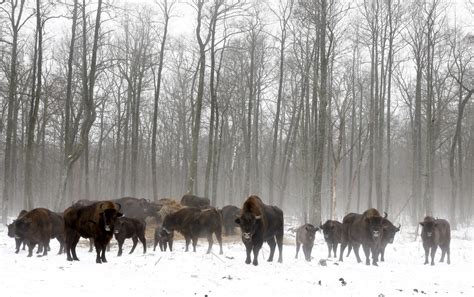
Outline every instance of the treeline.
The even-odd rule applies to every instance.
[[[395,219],[418,223],[426,214],[449,218],[453,224],[469,222],[473,213],[474,151],[474,35],[472,31],[474,7],[470,1],[455,6],[442,0],[421,1],[379,0],[354,2],[330,0],[298,1],[193,0],[187,1],[160,0],[137,4],[132,1],[74,0],[62,1],[0,0],[0,117],[2,208],[3,222],[23,208],[30,209],[41,206],[62,210],[74,200],[116,198],[124,196],[143,197],[153,200],[165,197],[179,198],[186,192],[209,197],[214,205],[241,204],[249,194],[258,194],[266,203],[280,205],[287,214],[297,214],[302,221],[317,223],[326,218],[340,218],[348,212],[361,212],[372,206],[389,213]]]

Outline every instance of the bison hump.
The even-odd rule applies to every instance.
[[[257,196],[251,196],[247,198],[247,199],[244,203],[242,209],[243,212],[249,212],[255,215],[255,216],[259,216],[262,215],[263,211],[263,203],[261,199]]]
[[[363,215],[364,217],[369,218],[377,217],[381,217],[380,213],[375,209],[374,208],[370,208],[364,212]]]

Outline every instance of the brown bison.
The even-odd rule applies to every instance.
[[[210,208],[210,201],[208,198],[195,196],[190,194],[185,194],[180,201],[181,205],[185,206],[198,208],[203,209]]]
[[[155,230],[154,237],[154,252],[156,249],[156,245],[157,247],[158,243],[161,251],[165,251],[167,250],[167,246],[169,246],[169,250],[172,251],[173,242],[174,236],[174,231],[170,231],[169,233],[165,232],[163,232],[163,230],[162,226],[158,226]]]
[[[185,238],[187,252],[189,244],[192,239],[193,251],[196,252],[196,246],[199,237],[207,237],[209,245],[206,253],[210,253],[213,245],[213,233],[215,234],[220,246],[220,254],[223,254],[222,245],[222,222],[221,217],[217,210],[213,208],[202,210],[198,208],[188,207],[189,208],[184,208],[176,212],[165,217],[162,227],[162,232],[163,236],[168,236],[171,232],[175,230],[181,233]]]
[[[278,262],[282,263],[282,249],[284,229],[283,230],[284,222],[282,210],[275,206],[265,205],[258,196],[250,196],[243,204],[240,215],[234,220],[241,227],[242,240],[246,248],[246,254],[247,254],[245,262],[247,264],[251,263],[250,254],[252,250],[254,255],[253,265],[258,265],[258,255],[264,241],[266,241],[270,247],[270,254],[268,260],[269,262],[273,261],[275,246],[278,245],[279,253],[279,257]]]
[[[315,233],[315,232],[319,229],[310,224],[305,224],[296,229],[296,254],[295,259],[296,257],[297,259],[301,244],[302,246],[303,244],[303,250],[306,261],[311,261],[311,255],[312,249],[314,245]]]
[[[68,208],[64,211],[65,230],[66,238],[65,243],[68,261],[79,260],[76,253],[76,247],[80,237],[93,238],[97,254],[96,263],[103,263],[107,262],[105,255],[107,245],[113,236],[114,227],[116,219],[123,215],[119,211],[121,206],[111,201],[99,201],[89,205],[76,207],[72,206]]]
[[[27,243],[28,247],[28,257],[31,257],[33,249],[36,244],[43,247],[43,256],[47,255],[49,243],[52,233],[53,226],[51,220],[51,211],[47,209],[43,208],[37,208],[28,212],[14,222],[15,236],[22,239]]]
[[[146,253],[146,242],[145,233],[146,223],[145,221],[132,218],[124,217],[120,217],[115,221],[114,230],[114,236],[118,243],[119,250],[117,256],[121,256],[123,251],[122,251],[123,244],[126,238],[132,238],[133,244],[132,248],[129,253],[129,255],[133,253],[138,243],[138,238],[143,245],[143,253]]]
[[[238,215],[240,213],[240,209],[236,206],[232,205],[225,205],[220,211],[220,212],[222,216],[223,225],[226,237],[227,236],[236,234],[235,233],[235,228],[239,226],[236,224],[235,219]]]
[[[361,261],[359,254],[360,245],[362,245],[366,258],[366,264],[370,266],[370,253],[372,253],[372,265],[377,266],[378,256],[383,230],[383,219],[376,209],[370,208],[361,215],[359,214],[351,213],[345,216],[342,223],[343,224],[342,241],[339,261],[343,261],[343,252],[347,246],[353,247],[358,262],[360,263]]]
[[[328,258],[331,258],[331,249],[333,252],[334,258],[336,258],[337,247],[342,241],[342,231],[343,227],[342,223],[339,222],[335,220],[328,220],[322,225],[320,225],[319,229],[323,230],[323,235],[328,247]]]
[[[440,262],[443,262],[446,254],[447,254],[447,263],[450,264],[450,245],[451,235],[450,226],[449,222],[443,219],[435,219],[430,216],[426,216],[420,224],[422,228],[421,236],[425,253],[425,263],[423,264],[428,264],[428,256],[431,248],[431,265],[434,265],[434,259],[438,245],[441,249],[442,253],[441,257]]]
[[[15,221],[11,222],[13,223],[7,225],[8,231],[8,236],[12,238],[15,238],[15,253],[18,253],[22,243],[23,243],[23,248],[21,249],[25,250],[26,242],[24,242],[24,240],[17,235],[15,233]],[[27,211],[25,210],[21,210],[17,217],[18,220],[20,218],[27,213]]]

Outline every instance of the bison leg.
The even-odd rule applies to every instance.
[[[185,252],[188,252],[188,247],[190,243],[191,239],[190,237],[186,236],[185,239],[185,246],[186,244]]]
[[[89,241],[89,252],[93,252],[94,241],[93,238],[90,238]]]
[[[430,248],[429,245],[425,244],[423,245],[425,252],[425,261],[424,263],[425,265],[429,263],[428,259],[429,253]]]
[[[27,257],[32,257],[32,255],[35,244],[33,243],[28,242],[27,244],[28,246],[28,253]]]
[[[164,241],[160,241],[159,244],[160,250],[163,251],[161,252],[166,251],[166,242]]]
[[[192,238],[193,252],[196,252],[196,248],[198,240],[198,236],[194,235]]]
[[[130,254],[132,254],[134,251],[138,243],[138,239],[137,236],[133,236],[132,238],[133,244],[132,248],[129,253]]]
[[[15,245],[16,245],[15,249],[15,253],[19,253],[20,248],[22,243],[22,240],[19,238],[15,238]],[[25,244],[23,244],[23,251],[25,248]]]
[[[156,245],[157,246],[159,241],[158,240],[156,236],[155,236],[154,240],[154,244],[153,251],[157,250],[156,249]],[[161,249],[161,246],[160,247]]]
[[[103,253],[105,259],[105,245],[104,247],[95,240],[94,243],[96,251],[96,263],[100,264],[104,261],[102,261],[102,257],[101,253]]]
[[[270,248],[270,253],[269,257],[267,261],[270,262],[274,261],[273,260],[274,255],[275,251],[276,244],[275,239],[273,236],[271,239],[267,240],[267,242]]]
[[[298,254],[300,249],[301,243],[297,241],[296,244],[296,252],[295,259],[299,258],[298,257]]]
[[[350,248],[353,248],[354,252],[355,255],[358,263],[361,263],[362,261],[359,254],[360,244],[356,244],[358,243],[355,244],[350,246]]]
[[[328,242],[327,241],[328,253],[328,258],[331,258],[331,254],[332,244]]]
[[[119,250],[117,256],[121,256],[123,251],[124,238],[119,238],[117,239]]]
[[[145,234],[141,234],[139,237],[139,239],[143,246],[143,252],[145,255],[147,247],[146,243],[146,239],[144,235]]]
[[[103,245],[102,249],[101,258],[102,263],[107,263],[107,261],[105,256],[106,248],[107,250],[107,245]]]
[[[343,262],[343,259],[344,251],[347,245],[347,242],[343,242],[341,243],[340,254],[339,261],[342,262]]]
[[[246,258],[245,262],[246,264],[250,264],[251,263],[251,259],[250,255],[252,250],[252,245],[249,243],[245,243],[246,251]]]
[[[283,238],[283,234],[279,235],[276,235],[277,246],[278,246],[279,251],[279,255],[278,262],[281,263],[282,263],[282,254]]]
[[[382,245],[381,249],[380,250],[381,261],[384,262],[384,254],[386,246],[387,245]]]
[[[220,248],[219,254],[221,255],[223,254],[222,243],[222,231],[218,229],[215,233],[217,241],[218,241]]]
[[[169,240],[168,242],[170,253],[172,251],[173,241],[173,239]],[[165,244],[165,251],[166,249],[166,242]]]
[[[336,258],[337,250],[338,243],[333,243],[332,246],[333,250],[334,258]]]
[[[363,245],[363,250],[366,257],[366,265],[370,265],[370,247],[367,245]]]
[[[208,243],[208,247],[207,254],[209,254],[211,252],[213,244],[213,237],[211,232],[207,237]]]
[[[314,246],[310,245],[308,246],[303,245],[303,251],[305,255],[305,260],[309,262],[311,261],[311,257],[312,247]]]
[[[435,245],[431,247],[431,264],[432,266],[436,264],[435,263],[434,260],[437,249],[437,245]]]
[[[259,251],[261,248],[263,244],[263,242],[262,242],[260,243],[259,243],[253,246],[253,255],[254,253],[253,265],[256,266],[258,265],[258,257]]]
[[[450,264],[450,248],[449,243],[446,248],[447,256],[447,264]]]
[[[50,239],[48,235],[44,240],[43,238],[43,246],[44,244],[43,255],[41,256],[46,256],[48,253],[48,248],[50,251],[49,244]]]
[[[377,247],[373,247],[371,248],[372,258],[372,265],[377,266],[378,266],[377,261],[378,263],[378,249]]]

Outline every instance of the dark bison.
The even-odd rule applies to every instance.
[[[319,227],[323,232],[324,238],[327,244],[328,248],[328,258],[331,258],[331,249],[333,252],[334,258],[336,258],[337,247],[342,241],[342,231],[343,227],[342,223],[335,220],[327,220],[324,224]]]
[[[81,207],[90,205],[96,202],[98,202],[97,201],[86,199],[82,199],[75,201],[72,205],[72,206],[77,207]],[[89,252],[93,252],[94,245],[93,238],[89,238]]]
[[[235,221],[236,218],[240,212],[240,208],[236,206],[232,205],[226,205],[220,210],[221,216],[222,214],[222,219],[224,230],[224,232],[226,236],[233,235],[235,234],[235,228],[238,227],[238,226]]]
[[[197,242],[199,237],[207,237],[209,245],[206,253],[210,253],[213,245],[213,233],[215,234],[220,246],[220,254],[223,254],[222,245],[222,222],[221,217],[217,210],[213,208],[202,210],[198,208],[188,207],[189,208],[184,208],[176,212],[165,217],[162,227],[163,228],[162,233],[165,237],[175,230],[181,233],[185,237],[186,247],[186,251],[188,251],[188,247],[191,240],[193,245],[193,250],[195,253]]]
[[[157,247],[158,243],[161,251],[165,251],[167,250],[167,246],[169,246],[169,250],[172,251],[173,242],[174,236],[174,231],[166,232],[164,232],[162,226],[160,226],[155,229],[154,238],[154,252],[156,249],[156,245]]]
[[[24,240],[17,235],[15,233],[15,221],[11,222],[13,223],[7,225],[8,231],[8,236],[12,238],[15,238],[15,253],[18,253],[22,243],[23,243],[23,248],[21,249],[25,250],[26,242],[25,244]],[[20,218],[27,213],[27,211],[25,210],[21,210],[17,217],[18,220]]]
[[[243,204],[240,215],[235,220],[236,223],[240,225],[242,237],[242,240],[246,248],[246,258],[245,263],[250,265],[251,261],[250,254],[253,249],[253,255],[254,253],[253,265],[258,265],[258,254],[262,246],[264,241],[266,241],[270,247],[270,254],[268,260],[269,262],[273,261],[275,246],[278,245],[279,253],[279,257],[278,262],[282,263],[282,249],[284,229],[283,230],[284,222],[282,210],[275,206],[265,205],[258,196],[250,196]]]
[[[380,250],[381,261],[383,262],[384,260],[384,255],[386,246],[390,243],[391,244],[393,243],[396,233],[400,231],[401,224],[398,227],[394,226],[392,222],[387,219],[387,215],[385,212],[385,215],[383,219],[383,229],[381,241]]]
[[[431,248],[431,265],[434,265],[434,259],[438,245],[442,251],[440,262],[443,262],[446,254],[447,254],[447,263],[450,264],[450,245],[451,235],[450,226],[449,222],[443,219],[435,219],[430,216],[426,216],[423,222],[419,222],[422,228],[421,236],[425,253],[425,263],[423,264],[428,264],[428,255]]]
[[[122,197],[122,198],[111,200],[114,202],[122,206],[120,210],[122,214],[126,217],[133,218],[141,220],[145,220],[149,216],[153,217],[157,217],[157,211],[160,209],[156,209],[156,205],[153,204],[148,200],[144,198]]]
[[[113,236],[115,220],[123,214],[119,212],[121,206],[111,201],[99,201],[89,205],[76,207],[72,206],[64,211],[65,230],[66,238],[65,243],[68,261],[77,260],[76,247],[80,237],[93,238],[97,254],[96,263],[103,263],[107,262],[105,255],[106,247]]]
[[[311,254],[314,243],[315,236],[315,232],[319,229],[310,224],[305,224],[296,229],[296,254],[295,259],[296,257],[297,259],[301,244],[302,246],[303,244],[303,250],[306,261],[311,261]]]
[[[133,244],[132,248],[129,253],[129,255],[133,253],[138,243],[138,238],[143,245],[143,253],[146,253],[146,244],[145,231],[146,225],[145,221],[132,218],[124,217],[120,217],[115,221],[114,230],[114,236],[118,243],[119,250],[117,256],[122,256],[122,249],[124,241],[128,238],[132,238]]]
[[[14,222],[15,236],[25,241],[28,246],[28,257],[31,257],[33,249],[36,244],[43,247],[43,256],[47,255],[49,243],[52,233],[53,226],[51,220],[51,211],[47,209],[43,208],[37,208],[28,212]]]
[[[185,206],[198,208],[203,209],[210,208],[210,201],[208,198],[195,196],[190,194],[185,194],[180,201],[181,205]]]
[[[359,254],[360,245],[362,245],[366,258],[366,264],[370,266],[370,253],[372,253],[372,265],[377,266],[378,256],[383,230],[383,218],[376,209],[370,208],[361,215],[360,214],[350,213],[345,216],[342,223],[343,224],[342,241],[339,261],[343,261],[343,252],[347,246],[353,247],[358,262],[360,263],[361,261]]]

